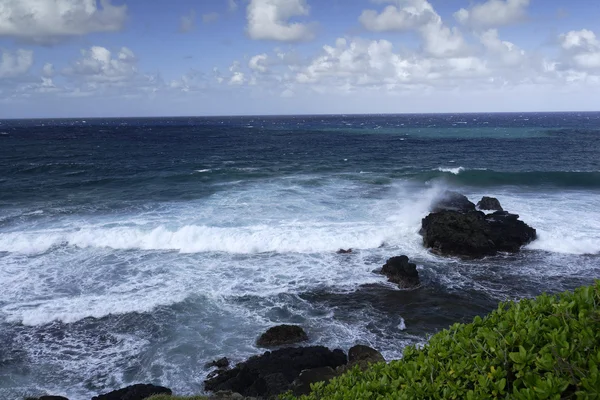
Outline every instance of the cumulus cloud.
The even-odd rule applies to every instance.
[[[127,19],[127,5],[117,6],[112,5],[110,0],[58,0],[3,0],[0,4],[0,37],[9,37],[22,41],[43,44],[51,44],[56,43],[68,37],[77,36],[98,32],[114,32],[122,29]]]
[[[481,29],[498,27],[517,23],[523,21],[526,17],[526,11],[531,0],[489,0],[485,2],[477,4],[468,9],[462,8],[453,15],[461,24],[475,28],[481,28]]]
[[[348,91],[352,88],[369,87],[375,87],[388,90],[410,89],[430,85],[449,85],[457,79],[476,79],[488,74],[485,64],[479,58],[471,56],[465,57],[456,57],[443,59],[416,54],[396,52],[392,43],[386,40],[350,40],[339,38],[334,46],[324,46],[322,54],[311,61],[311,63],[296,74],[297,83],[316,85],[323,87],[330,85]]]
[[[0,61],[0,79],[7,78],[13,78],[27,73],[30,69],[33,63],[33,52],[31,51],[19,49],[13,53],[6,51],[2,51]]]
[[[491,59],[491,61],[497,61],[501,66],[510,67],[517,67],[523,65],[526,57],[526,52],[511,42],[500,40],[497,29],[491,29],[486,31],[480,35],[480,41],[488,51]]]
[[[251,58],[249,62],[249,66],[251,70],[257,71],[262,73],[267,72],[267,65],[268,55],[263,53],[263,54],[256,55]]]
[[[417,1],[403,1],[404,6],[389,5],[380,13],[371,9],[363,11],[359,18],[359,22],[367,29],[374,32],[397,31],[411,30],[419,28],[439,18],[439,17],[429,2],[415,0]],[[390,0],[387,2],[396,3],[398,1]]]
[[[563,63],[566,68],[577,68],[587,70],[592,69],[600,69],[600,41],[594,32],[590,30],[584,29],[579,31],[571,31],[559,37],[559,42],[563,52]]]
[[[63,72],[67,75],[89,81],[104,83],[116,83],[131,80],[137,73],[136,58],[133,52],[126,47],[122,47],[116,54],[105,48],[100,46],[94,46],[81,52],[82,57]]]
[[[288,42],[293,42],[310,40],[314,38],[314,32],[313,25],[309,23],[290,22],[290,19],[296,17],[305,17],[309,15],[310,9],[305,0],[250,0],[247,10],[247,32],[250,38],[257,40],[270,40]]]
[[[466,53],[467,47],[462,34],[455,28],[449,28],[443,22],[441,17],[427,0],[376,0],[375,3],[397,3],[398,5],[387,6],[380,14],[375,10],[364,10],[358,21],[368,30],[377,32],[390,31],[400,31],[413,30],[419,33],[423,42],[424,50],[435,57],[455,57]]]

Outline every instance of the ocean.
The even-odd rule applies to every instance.
[[[0,128],[0,398],[9,400],[46,392],[80,400],[138,382],[161,384],[181,394],[202,394],[207,362],[225,356],[236,362],[264,351],[255,347],[256,338],[270,326],[282,323],[302,324],[312,343],[347,350],[355,344],[367,344],[381,351],[387,360],[401,357],[404,346],[423,343],[435,332],[493,310],[501,301],[569,290],[600,278],[600,113],[369,115],[118,119],[2,120]],[[538,230],[539,239],[519,252],[476,260],[441,257],[424,250],[418,231],[432,201],[448,188],[463,193],[475,202],[485,195],[497,197],[504,207]],[[400,290],[372,271],[391,257],[404,254],[417,264],[423,286],[414,290]],[[341,248],[354,250],[352,254],[335,254]]]

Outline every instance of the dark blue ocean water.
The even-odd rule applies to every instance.
[[[260,332],[276,323],[299,323],[307,329],[312,343],[347,349],[357,343],[371,344],[389,358],[399,357],[405,344],[420,342],[435,331],[493,309],[499,300],[567,290],[600,277],[600,113],[432,115],[38,120],[0,120],[0,398],[12,399],[46,391],[79,400],[138,381],[167,385],[180,394],[201,393],[205,362],[224,355],[236,361],[260,352],[253,344]],[[483,195],[497,196],[505,207],[539,230],[539,239],[519,253],[475,261],[439,258],[422,248],[418,230],[431,202],[447,188],[463,192],[476,202]],[[371,272],[389,257],[405,253],[418,263],[424,286],[414,291],[399,291]],[[350,256],[334,254],[341,247],[356,249]]]

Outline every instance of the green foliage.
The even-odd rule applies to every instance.
[[[457,324],[433,336],[424,348],[407,347],[402,360],[372,365],[365,373],[355,369],[325,384],[315,384],[310,396],[302,396],[303,400],[389,399],[523,399],[600,399],[600,308],[600,280],[594,286],[580,288],[573,292],[556,296],[544,295],[514,303],[501,303],[497,309],[484,318],[476,317],[471,325]],[[286,394],[285,399],[292,400],[292,396]]]
[[[145,400],[207,400],[207,397],[201,396],[184,397],[174,396],[161,395],[157,395],[151,397]]]

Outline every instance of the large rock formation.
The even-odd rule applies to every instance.
[[[347,360],[346,355],[340,350],[333,351],[321,346],[313,347],[287,348],[265,353],[262,355],[253,357],[229,370],[220,372],[215,378],[205,380],[205,389],[212,392],[229,391],[239,393],[244,396],[252,396],[267,397],[286,392],[292,388],[292,382],[305,370],[327,367],[334,369],[339,366],[346,364]]]
[[[308,337],[306,333],[300,326],[292,325],[280,325],[268,329],[257,341],[257,346],[268,348],[299,343],[308,340]]]
[[[433,211],[435,213],[443,211],[452,211],[467,212],[476,210],[475,204],[470,201],[467,197],[459,193],[451,191],[445,191],[436,201],[433,205],[432,213]]]
[[[386,263],[379,272],[387,277],[390,282],[398,284],[402,288],[411,288],[419,285],[420,283],[418,272],[415,264],[409,262],[409,258],[403,255],[403,256],[389,258]]]
[[[438,204],[433,207],[433,212],[423,219],[421,232],[425,246],[440,254],[473,257],[482,257],[495,254],[499,252],[517,252],[523,246],[536,239],[536,230],[519,220],[519,216],[502,211],[498,211],[487,215],[482,212],[464,208],[460,210],[455,209],[445,209]]]
[[[144,400],[154,395],[160,394],[171,395],[172,391],[168,388],[146,384],[139,384],[131,386],[105,394],[94,397],[91,400]]]
[[[57,396],[45,395],[44,396],[38,397],[29,397],[24,400],[69,400],[66,398],[61,396]]]
[[[483,210],[504,211],[498,199],[491,197],[484,196],[477,204],[477,208],[481,210]]]

